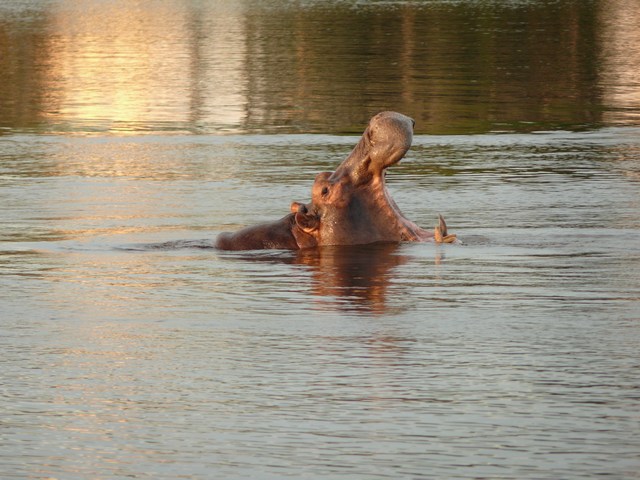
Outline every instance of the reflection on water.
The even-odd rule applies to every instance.
[[[409,258],[398,253],[398,246],[394,244],[369,245],[365,248],[349,247],[329,247],[300,252],[297,256],[296,262],[309,267],[312,274],[312,294],[322,298],[335,298],[338,306],[348,311],[352,309],[381,314],[387,312],[386,301],[394,268],[407,262]]]
[[[281,263],[302,266],[310,273],[310,294],[309,301],[312,305],[319,301],[319,308],[324,305],[331,310],[377,314],[391,313],[387,306],[386,298],[389,294],[390,283],[394,276],[393,268],[410,261],[409,257],[400,253],[398,244],[382,243],[362,246],[330,246],[314,249],[307,249],[288,254],[255,252],[226,254],[227,256],[249,262]],[[180,242],[174,245],[180,248],[185,244]],[[207,245],[202,242],[197,242],[198,246]]]
[[[640,113],[637,109],[640,104],[640,42],[640,11],[636,2],[628,0],[615,2],[605,2],[603,7],[608,11],[603,15],[604,21],[602,36],[607,40],[603,43],[602,54],[602,60],[603,66],[602,79],[605,104],[613,106],[609,111],[605,112],[604,118],[606,122],[616,123],[621,122],[637,123],[640,118]]]
[[[184,34],[186,12],[177,4],[168,9],[160,3],[150,11],[133,2],[124,8],[125,2],[103,3],[95,2],[87,8],[77,3],[61,3],[47,12],[48,27],[53,32],[63,32],[62,35],[50,35],[46,40],[46,52],[48,67],[43,73],[43,87],[49,91],[41,106],[50,124],[79,124],[80,129],[127,130],[150,119],[149,112],[154,111],[152,119],[160,124],[186,118],[189,112],[189,104],[176,96],[176,92],[189,90],[190,78],[183,72],[188,72],[190,64],[188,45],[181,38]]]
[[[0,6],[0,124],[4,129],[55,132],[130,132],[153,131],[194,132],[357,132],[372,114],[384,109],[401,111],[417,119],[419,132],[444,133],[539,130],[637,123],[640,52],[637,29],[637,4],[632,0],[471,2],[463,1],[350,3],[341,1],[292,3],[237,1],[183,3],[179,2],[48,2],[34,0]]]
[[[640,362],[640,160],[638,3],[633,0],[316,2],[226,1],[207,2],[26,0],[0,3],[0,479],[16,479],[334,478],[356,479],[439,478],[636,478],[640,469]],[[421,133],[481,132],[485,135],[417,135],[408,157],[388,172],[388,188],[406,216],[429,229],[440,212],[465,245],[389,244],[292,252],[218,252],[210,248],[218,232],[284,216],[292,200],[308,200],[315,173],[334,169],[358,139],[330,133],[361,132],[370,115],[387,107],[410,114]]]

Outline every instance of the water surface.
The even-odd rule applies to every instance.
[[[60,2],[19,1],[0,6],[0,477],[8,479],[343,478],[638,478],[640,463],[640,139],[637,95],[639,64],[635,3],[621,0],[602,2],[179,2]],[[308,201],[315,173],[333,169],[351,150],[370,115],[387,107],[416,117],[418,134],[407,157],[386,177],[394,198],[407,217],[430,229],[441,212],[464,245],[388,244],[304,251],[218,252],[211,247],[217,233],[285,215],[292,201]]]
[[[640,247],[638,131],[612,129],[591,133],[441,137],[417,137],[410,156],[389,174],[390,189],[406,214],[425,226],[435,223],[436,211],[445,214],[465,245],[403,244],[288,252],[221,253],[210,248],[218,231],[285,214],[290,199],[307,199],[313,172],[330,167],[357,140],[352,137],[309,136],[86,138],[9,136],[3,153],[1,261],[3,407],[2,464],[5,478],[84,477],[209,478],[211,473],[232,477],[385,478],[422,477],[579,478],[599,474],[634,478],[639,464],[638,424]]]
[[[360,2],[356,1],[189,1],[84,2],[27,0],[0,5],[0,128],[45,132],[81,132],[306,133],[358,133],[370,116],[385,108],[403,112],[416,119],[419,133],[482,133],[492,131],[528,131],[544,129],[585,129],[607,125],[639,124],[640,85],[640,16],[636,0],[465,1],[461,0]]]

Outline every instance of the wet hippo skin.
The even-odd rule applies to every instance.
[[[323,172],[316,175],[311,194],[311,202],[307,204],[295,202],[291,204],[291,213],[278,220],[245,228],[237,232],[220,234],[216,242],[216,247],[225,250],[276,249],[301,249],[324,245],[355,245],[379,242],[430,241],[449,243],[455,241],[455,235],[448,235],[445,221],[439,216],[439,223],[434,232],[424,230],[405,217],[391,197],[385,184],[385,168],[400,162],[412,144],[414,120],[398,112],[382,112],[372,118],[358,143],[350,154],[334,172]]]
[[[298,249],[316,246],[317,242],[314,238],[304,232],[296,222],[295,215],[292,213],[276,221],[250,226],[233,233],[226,232],[222,233],[217,237],[215,246],[219,249],[226,250],[246,250],[269,249]]]

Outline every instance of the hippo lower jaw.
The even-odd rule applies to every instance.
[[[433,232],[425,230],[405,217],[391,196],[386,186],[384,175],[375,175],[366,182],[354,187],[346,177],[337,177],[336,173],[327,172],[318,175],[314,189],[315,202],[307,205],[293,203],[292,210],[298,212],[298,217],[305,217],[303,222],[309,227],[305,229],[306,238],[316,238],[316,245],[352,245],[382,242],[421,242],[434,241],[438,243],[457,243],[456,234],[448,234],[446,223],[441,215],[438,216],[438,223]],[[349,202],[334,202],[329,198],[331,190],[339,185],[338,194],[339,200],[345,196],[349,198]],[[322,198],[316,198],[319,190]],[[322,193],[328,190],[327,195]]]

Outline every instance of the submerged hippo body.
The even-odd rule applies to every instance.
[[[382,112],[372,118],[362,137],[351,153],[334,172],[324,172],[317,175],[312,190],[312,198],[310,204],[292,203],[290,214],[279,220],[246,228],[235,233],[223,233],[217,238],[216,246],[223,250],[276,249],[299,249],[325,245],[354,245],[380,242],[425,241],[434,239],[439,242],[450,242],[455,240],[455,235],[447,235],[446,226],[442,217],[434,233],[422,229],[405,217],[391,197],[385,185],[385,169],[401,160],[411,146],[414,122],[411,118],[396,112]]]

